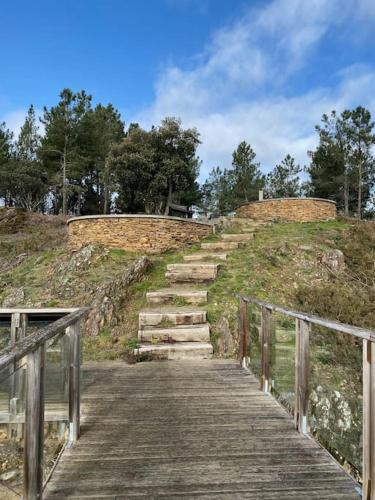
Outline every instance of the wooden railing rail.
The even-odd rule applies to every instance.
[[[80,321],[88,314],[89,308],[71,309],[56,309],[52,311],[47,309],[18,309],[14,311],[10,309],[0,309],[0,316],[11,314],[11,336],[10,345],[0,352],[0,373],[9,368],[11,375],[11,390],[14,396],[18,395],[13,404],[17,405],[17,399],[24,400],[25,423],[24,434],[24,457],[23,498],[27,500],[41,500],[43,495],[43,458],[44,436],[44,385],[46,344],[48,340],[57,338],[63,335],[67,335],[68,341],[69,371],[68,380],[69,402],[69,441],[74,442],[79,438],[80,420]],[[26,329],[29,314],[45,314],[51,312],[66,315],[27,336]],[[17,371],[18,363],[21,359],[26,371],[26,386],[21,388],[22,383]],[[12,409],[12,398],[10,405]]]
[[[270,347],[272,312],[278,312],[295,319],[296,323],[295,378],[295,396],[294,415],[295,427],[300,433],[308,433],[309,372],[309,339],[312,324],[327,328],[359,338],[363,343],[363,474],[363,499],[368,500],[375,500],[375,331],[361,328],[297,311],[281,306],[263,301],[253,297],[237,294],[240,301],[239,314],[240,354],[240,362],[242,366],[249,366],[249,358],[250,332],[247,304],[255,304],[261,308],[261,360],[260,389],[266,393],[270,392]]]

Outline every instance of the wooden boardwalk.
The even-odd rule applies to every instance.
[[[174,499],[304,499],[359,499],[355,483],[349,478],[327,453],[312,440],[299,434],[294,430],[292,420],[273,398],[258,391],[259,382],[234,362],[217,360],[180,362],[149,362],[130,366],[120,362],[93,363],[85,366],[82,402],[82,436],[75,446],[65,451],[45,491],[45,499],[85,498]]]

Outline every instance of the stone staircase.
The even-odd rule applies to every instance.
[[[178,360],[183,359],[203,359],[213,357],[213,348],[210,342],[210,327],[206,316],[206,312],[202,307],[208,300],[208,294],[203,285],[213,282],[227,259],[227,252],[235,250],[251,241],[254,236],[255,225],[250,225],[249,220],[244,219],[245,223],[239,226],[240,222],[234,221],[236,229],[241,228],[241,233],[222,233],[218,241],[201,244],[201,251],[183,256],[184,263],[168,264],[165,275],[171,286],[167,288],[149,292],[146,296],[148,308],[139,313],[138,346],[135,350],[135,354],[141,359],[147,357],[158,359]]]

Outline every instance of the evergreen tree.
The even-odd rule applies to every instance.
[[[0,198],[3,199],[6,206],[11,206],[13,203],[10,187],[10,176],[11,172],[9,163],[12,157],[12,144],[13,134],[6,127],[5,121],[4,123],[0,123]]]
[[[131,213],[146,212],[157,213],[158,203],[159,203],[158,194],[154,192],[154,187],[153,180],[156,173],[156,166],[154,160],[154,151],[150,133],[138,126],[131,126],[128,131],[125,137],[121,143],[113,146],[108,159],[108,169],[113,172],[116,180],[116,208],[122,212]]]
[[[37,156],[37,154],[40,143],[34,108],[30,106],[24,123],[21,129],[17,140],[13,146],[13,151],[11,155],[8,155],[8,161],[0,166],[0,184],[5,192],[9,204],[28,210],[34,210],[43,208],[44,203],[48,190],[48,186],[47,177]],[[0,195],[4,196],[3,191]]]
[[[42,160],[50,175],[56,197],[61,197],[61,204],[63,216],[67,214],[68,209],[69,195],[80,190],[77,186],[84,173],[84,162],[81,153],[83,146],[80,135],[82,131],[81,122],[85,114],[91,109],[91,97],[83,91],[74,94],[70,89],[64,89],[60,94],[60,100],[57,105],[49,109],[44,106],[44,112],[41,120],[45,127],[45,134],[43,138],[40,153]]]
[[[13,134],[6,127],[5,121],[4,123],[0,123],[0,165],[5,163],[9,161],[11,157],[12,153],[12,144]]]
[[[260,171],[260,164],[254,162],[256,155],[251,146],[244,141],[242,141],[232,155],[232,170],[228,172],[232,186],[232,195],[233,199],[232,204],[233,208],[234,208],[244,202],[250,201],[258,199],[259,190],[263,189],[265,181],[264,175]]]
[[[158,191],[162,194],[164,201],[164,214],[168,216],[170,206],[173,202],[180,201],[182,193],[189,191],[195,190],[195,181],[199,172],[199,161],[196,155],[196,151],[199,144],[199,132],[195,129],[183,129],[181,125],[181,120],[171,117],[167,117],[162,122],[160,128],[152,130],[152,136],[154,144],[156,162],[158,166],[156,176],[154,181],[158,186]]]
[[[115,186],[114,173],[110,170],[108,160],[110,151],[112,146],[120,142],[124,137],[124,125],[118,112],[111,104],[105,106],[98,104],[95,109],[91,109],[86,113],[81,122],[79,135],[81,144],[80,153],[84,167],[84,171],[82,176],[79,180],[82,191],[82,213],[109,213],[112,194]]]
[[[315,151],[310,152],[311,164],[306,171],[310,174],[311,179],[307,187],[308,195],[331,199],[337,202],[338,206],[343,208],[346,215],[356,212],[359,218],[371,195],[371,191],[374,184],[374,159],[372,153],[372,147],[375,142],[373,130],[374,125],[371,121],[371,112],[359,106],[354,110],[346,110],[339,115],[333,110],[329,116],[323,114],[322,125],[315,127],[319,135],[319,144]]]
[[[263,189],[265,182],[265,177],[260,170],[260,164],[254,162],[256,155],[250,145],[243,141],[239,145],[232,155],[232,168],[223,170],[217,167],[210,172],[209,177],[203,186],[202,191],[205,207],[211,210],[216,210],[220,213],[227,213],[233,210],[242,203],[258,199],[259,190]]]
[[[280,164],[276,165],[272,172],[267,175],[266,184],[266,195],[270,198],[274,198],[297,197],[301,195],[301,190],[300,181],[298,174],[302,172],[300,165],[295,163],[295,159],[288,154]]]
[[[356,178],[357,196],[357,217],[361,218],[363,209],[365,208],[375,182],[375,160],[372,152],[372,148],[375,143],[375,135],[373,130],[375,125],[371,120],[371,112],[360,106],[351,111],[344,111],[343,116],[346,120],[346,127],[345,131],[348,139],[348,159]]]
[[[180,120],[173,118],[165,118],[160,127],[153,127],[150,131],[146,131],[134,124],[130,126],[126,136],[122,143],[112,148],[108,166],[110,170],[114,172],[117,179],[117,187],[118,197],[116,203],[116,207],[123,211],[133,212],[142,211],[148,213],[169,213],[171,203],[184,201],[192,203],[198,198],[199,194],[196,183],[199,167],[199,161],[196,155],[196,149],[199,143],[199,135],[196,129],[183,129]]]

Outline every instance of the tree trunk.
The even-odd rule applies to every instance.
[[[345,216],[349,216],[349,192],[348,177],[348,173],[346,168],[345,167],[344,178],[344,212]]]
[[[104,171],[103,184],[104,197],[103,206],[103,214],[108,214],[109,212],[109,199],[110,195],[109,191],[108,170],[108,164],[106,159],[105,161]]]
[[[76,214],[78,216],[82,215],[81,214],[81,192],[79,192],[77,197]]]
[[[359,163],[358,172],[358,204],[357,209],[358,213],[357,215],[358,219],[361,219],[362,201],[362,162]]]
[[[172,188],[172,184],[170,181],[169,185],[167,201],[166,203],[164,215],[168,216],[169,214],[170,204],[171,206],[172,200],[172,193],[173,195]]]
[[[65,216],[67,215],[67,202],[66,181],[66,154],[64,153],[62,157],[62,215]]]

